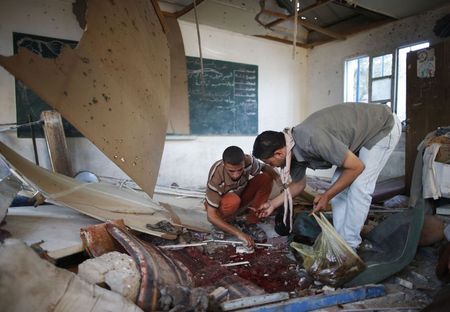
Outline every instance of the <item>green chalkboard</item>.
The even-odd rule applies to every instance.
[[[200,135],[255,135],[258,131],[258,66],[231,62],[207,59],[203,59],[204,71],[203,79],[201,73],[200,59],[195,57],[187,57],[187,65],[189,100],[191,134]]]
[[[72,41],[20,33],[13,33],[13,38],[14,54],[18,52],[19,47],[26,48],[35,53],[45,58],[55,58],[59,55],[64,44],[68,45],[73,48],[77,45],[77,41]],[[18,124],[27,123],[31,115],[31,120],[35,121],[39,120],[41,111],[46,110],[54,110],[50,106],[17,78],[15,81],[16,105],[16,115]],[[63,118],[63,124],[66,136],[71,137],[78,137],[83,136]],[[27,138],[31,137],[31,127],[17,128],[17,134],[19,138]],[[42,127],[38,125],[33,125],[36,137],[44,137]]]

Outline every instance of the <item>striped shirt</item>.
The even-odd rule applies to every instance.
[[[206,201],[208,205],[214,208],[218,208],[219,207],[222,196],[230,192],[232,192],[240,196],[247,185],[249,180],[254,176],[260,173],[264,164],[263,164],[252,156],[246,154],[244,157],[244,170],[239,180],[233,181],[225,169],[223,160],[220,160],[214,163],[209,172],[206,193]]]

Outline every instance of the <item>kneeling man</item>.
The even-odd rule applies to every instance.
[[[207,186],[205,208],[206,206],[208,220],[214,225],[220,229],[236,237],[241,240],[248,246],[254,247],[255,242],[251,236],[246,234],[230,223],[237,214],[247,212],[246,219],[246,225],[258,223],[259,219],[251,208],[258,208],[268,200],[272,189],[273,179],[277,177],[277,173],[269,166],[262,163],[252,156],[244,154],[241,148],[234,146],[230,146],[223,151],[222,159],[214,163],[209,172]]]

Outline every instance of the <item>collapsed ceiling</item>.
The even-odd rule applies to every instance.
[[[430,0],[426,1],[416,0],[401,1],[383,0],[298,0],[297,36],[296,41],[297,46],[309,48],[335,40],[344,40],[349,36],[359,32],[377,27],[389,22],[420,13],[448,3],[448,0]],[[294,0],[196,0],[195,4],[199,24],[206,25],[242,34],[256,36],[288,44],[292,44],[294,37],[295,20],[294,15]],[[190,0],[159,0],[160,7],[166,16],[170,15],[186,21],[195,22],[194,2]]]

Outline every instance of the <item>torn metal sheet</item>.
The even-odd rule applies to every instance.
[[[120,0],[113,1],[89,0],[87,7],[87,22],[86,31],[75,49],[65,46],[57,59],[45,59],[26,49],[19,49],[19,54],[9,57],[0,56],[0,65],[26,84],[39,96],[54,108],[86,137],[90,140],[146,192],[152,196],[158,173],[164,145],[170,96],[170,64],[168,43],[151,1],[143,0],[130,1]]]
[[[6,224],[1,228],[11,233],[12,237],[22,240],[28,245],[38,245],[51,259],[58,259],[83,251],[83,245],[79,235],[80,228],[90,225],[97,224],[99,221],[79,213],[72,209],[63,206],[51,205],[44,205],[37,207],[30,206],[22,207],[14,207],[9,209],[6,219]]]
[[[171,206],[171,212],[165,209],[143,192],[138,192],[103,183],[82,183],[74,179],[39,167],[22,157],[0,142],[0,152],[11,166],[17,169],[28,183],[39,190],[46,197],[48,201],[67,206],[99,220],[114,220],[123,219],[125,224],[134,230],[169,239],[176,239],[177,233],[164,231],[168,227],[161,228],[157,225],[169,223],[175,229],[185,227],[206,232],[210,230],[210,225],[207,221],[204,211],[192,210],[188,218],[182,219],[178,216],[178,210],[182,211],[180,207]]]
[[[167,36],[170,49],[170,58],[171,70],[170,77],[171,81],[170,102],[169,118],[167,132],[173,134],[190,134],[189,119],[188,87],[187,80],[187,73],[186,58],[183,40],[180,28],[177,19],[171,16],[164,16],[169,29]]]
[[[119,312],[137,312],[142,310],[134,304],[119,294],[85,282],[73,273],[56,267],[39,257],[33,250],[17,240],[6,240],[4,244],[0,244],[0,294],[1,310],[11,312],[34,311],[38,312],[55,311],[64,311],[68,312],[83,311],[99,312],[104,311]]]

